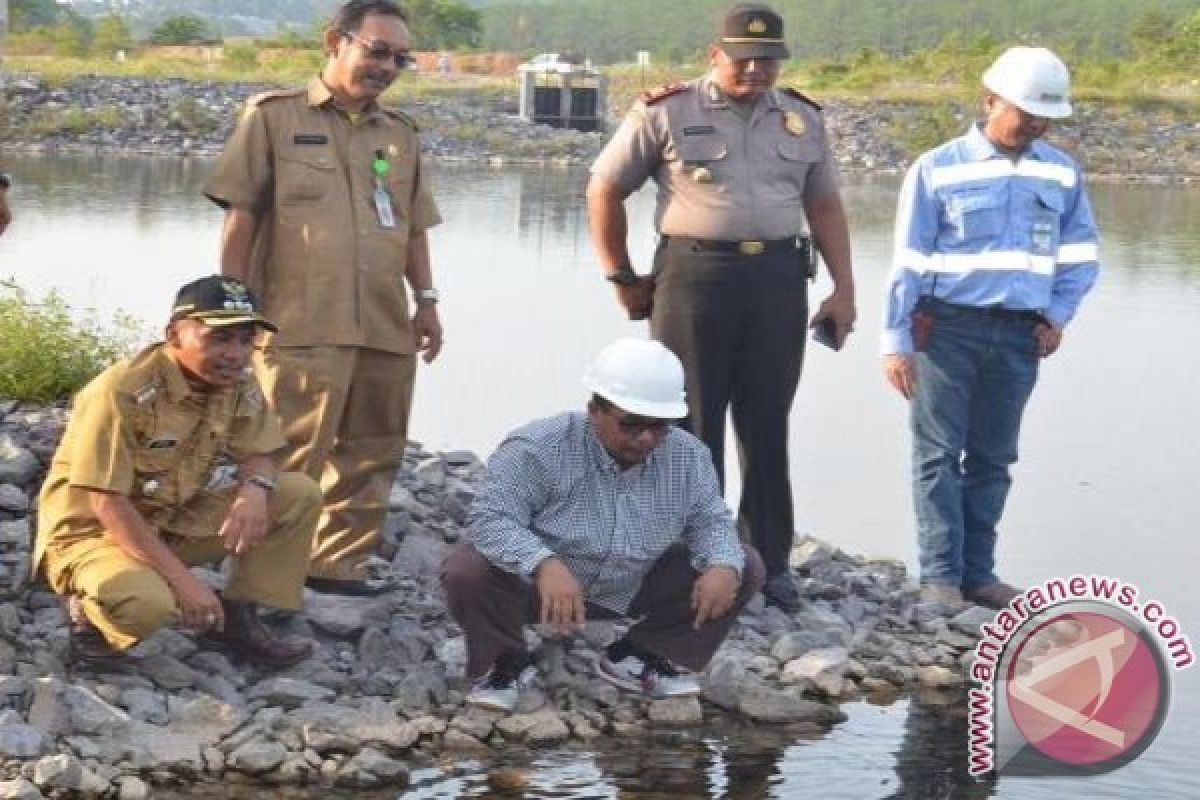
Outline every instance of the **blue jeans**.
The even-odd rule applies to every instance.
[[[1009,468],[1017,459],[1017,444],[1022,414],[1037,378],[1038,364],[1033,333],[1036,320],[1033,315],[957,306],[931,300],[926,306],[934,321],[925,351],[916,355],[917,384],[911,405],[914,493],[922,583],[939,583],[970,589],[997,581],[994,569],[996,530],[1011,483]]]

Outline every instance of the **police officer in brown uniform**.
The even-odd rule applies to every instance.
[[[320,503],[319,487],[303,473],[278,473],[270,455],[286,443],[248,367],[256,328],[275,329],[255,308],[252,295],[237,281],[210,275],[180,289],[164,341],[109,368],[81,390],[41,492],[34,559],[56,592],[66,595],[76,657],[101,659],[125,650],[163,626],[178,621],[267,666],[284,667],[310,655],[311,643],[276,638],[258,618],[256,604],[298,610]],[[230,581],[221,595],[189,571],[188,566],[221,561],[231,556]]]
[[[290,448],[285,464],[321,481],[325,505],[315,540],[309,585],[317,590],[366,595],[388,587],[367,580],[362,565],[375,550],[392,480],[404,453],[418,350],[431,362],[442,344],[426,231],[441,221],[419,158],[417,129],[409,117],[378,105],[377,98],[412,60],[405,13],[389,0],[353,0],[340,7],[323,39],[329,58],[321,74],[304,89],[272,92],[252,98],[204,192],[226,211],[222,250],[222,272],[245,280],[263,299],[265,312],[280,325],[281,333],[267,338],[256,368],[271,405],[281,415]],[[405,281],[414,293],[415,313],[411,311]]]
[[[785,57],[782,19],[766,5],[741,2],[727,12],[709,52],[712,70],[705,76],[646,95],[636,104],[593,166],[587,193],[593,242],[607,278],[614,283],[618,300],[633,320],[650,316],[652,334],[680,356],[686,370],[690,429],[709,446],[720,475],[724,462],[725,413],[732,408],[743,482],[738,524],[763,557],[767,570],[766,599],[786,610],[798,608],[800,598],[787,568],[794,527],[787,452],[788,416],[799,379],[805,343],[809,239],[803,235],[805,218],[835,286],[813,317],[812,325],[827,324],[838,347],[851,329],[856,315],[847,223],[819,107],[794,90],[773,88]],[[639,275],[631,266],[626,243],[627,225],[623,202],[649,178],[658,184],[656,224],[660,236],[652,276]]]

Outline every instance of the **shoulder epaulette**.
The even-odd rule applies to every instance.
[[[297,96],[307,93],[307,88],[292,88],[290,89],[281,89],[262,92],[249,97],[246,102],[247,107],[253,107],[261,104],[269,100]]]
[[[817,103],[802,93],[795,89],[790,87],[786,87],[781,90],[786,94],[809,105],[818,111],[823,111],[822,106]]]
[[[384,114],[393,118],[411,127],[414,131],[419,132],[419,128],[415,120],[404,112],[395,109],[386,108],[382,109]]]
[[[639,100],[646,105],[651,105],[660,101],[666,98],[680,93],[686,91],[690,88],[688,84],[680,82],[676,82],[651,90],[645,91],[639,95]]]

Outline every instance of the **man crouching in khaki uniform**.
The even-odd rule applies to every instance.
[[[41,565],[54,591],[66,595],[74,655],[86,661],[115,656],[162,627],[177,622],[226,644],[232,651],[268,667],[287,667],[311,655],[311,642],[278,639],[258,620],[256,603],[298,610],[321,498],[316,482],[299,473],[278,474],[270,456],[285,444],[279,425],[247,368],[257,328],[276,330],[255,308],[253,296],[239,281],[211,275],[180,288],[163,342],[109,368],[82,389],[42,490],[34,565]],[[230,579],[223,595],[217,594],[188,568],[232,556]]]

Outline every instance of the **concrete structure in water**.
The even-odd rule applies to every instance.
[[[606,113],[607,99],[607,78],[588,64],[580,65],[561,60],[557,54],[543,54],[518,67],[520,93],[519,98],[519,116],[532,122],[562,128],[571,128],[582,131],[603,131]]]

